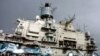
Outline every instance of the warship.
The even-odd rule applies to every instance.
[[[52,7],[50,3],[46,3],[41,7],[41,11],[40,15],[36,16],[37,17],[33,20],[27,20],[18,18],[17,21],[17,26],[13,34],[5,33],[1,30],[0,31],[0,56],[98,56],[97,52],[96,54],[97,49],[94,39],[92,37],[89,32],[85,32],[75,29],[75,27],[74,27],[72,22],[75,20],[75,15],[66,20],[62,20],[58,23],[57,24],[53,16],[53,13],[55,9]]]

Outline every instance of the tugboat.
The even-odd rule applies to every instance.
[[[14,33],[12,34],[7,34],[2,32],[4,31],[0,30],[0,56],[98,56],[96,52],[95,51],[97,50],[94,40],[91,36],[89,32],[83,32],[76,29],[74,27],[72,22],[75,20],[75,15],[72,17],[66,20],[63,20],[58,23],[56,23],[54,18],[53,16],[54,8],[49,4],[51,3],[46,3],[41,7],[41,11],[40,15],[36,16],[35,20],[26,20],[18,18],[17,21],[18,24],[16,28]]]

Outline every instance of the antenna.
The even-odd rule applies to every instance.
[[[72,20],[75,20],[75,13],[74,15],[71,19],[70,15],[69,18],[70,18],[69,21],[66,21],[65,25],[65,29],[68,25],[69,24],[74,21]]]
[[[77,31],[81,31],[80,26],[79,24],[76,24],[78,28],[77,27]]]
[[[87,27],[85,23],[83,26],[84,33],[85,31],[86,33],[86,27]]]

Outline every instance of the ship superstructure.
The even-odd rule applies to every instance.
[[[41,15],[37,16],[36,16],[35,20],[26,20],[18,19],[17,22],[18,24],[15,30],[14,34],[10,34],[0,33],[0,55],[3,56],[3,55],[6,56],[36,56],[34,55],[39,56],[91,56],[96,55],[94,56],[98,55],[95,53],[96,49],[95,43],[93,38],[91,38],[91,36],[89,32],[82,32],[75,29],[72,23],[73,21],[74,19],[75,21],[75,16],[74,16],[71,18],[65,21],[66,20],[61,21],[58,23],[56,23],[54,18],[53,15],[54,7],[53,9],[49,3],[44,3],[46,4],[42,7],[41,8]]]

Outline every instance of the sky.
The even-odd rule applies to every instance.
[[[100,18],[100,0],[0,0],[0,29],[3,29],[5,33],[13,33],[15,28],[16,28],[17,25],[16,24],[17,17],[18,18],[32,19],[30,20],[35,19],[36,14],[37,15],[40,15],[40,8],[42,5],[43,4],[46,2],[50,2],[54,8],[55,6],[56,8],[56,9],[54,13],[54,19],[58,21],[63,20],[66,18],[70,17],[68,16],[72,17],[75,13],[76,17],[76,18],[73,23],[74,23],[76,28],[81,28],[79,29],[84,30],[84,24],[85,26],[85,31],[89,31],[90,32],[92,37],[94,38],[96,43],[97,43],[97,44],[100,49],[100,40],[99,42],[100,38],[100,20],[99,22]]]

